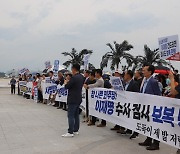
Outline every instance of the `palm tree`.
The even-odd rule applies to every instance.
[[[95,70],[96,69],[94,65],[91,63],[89,63],[88,68],[90,70]]]
[[[135,56],[137,57],[134,57],[132,61],[132,65],[130,66],[132,66],[132,70],[133,72],[137,69],[141,68],[142,66],[141,67],[142,63],[141,65],[142,58],[139,56]]]
[[[87,54],[91,54],[94,52],[91,50],[84,49],[78,53],[76,49],[74,48],[73,47],[71,52],[65,52],[61,53],[65,56],[69,56],[71,58],[62,64],[67,67],[65,68],[67,68],[72,64],[79,64],[80,66],[83,65],[84,62],[83,61],[84,55]]]
[[[100,65],[102,69],[105,67],[107,67],[109,61],[111,61],[111,70],[117,69],[119,68],[119,64],[121,64],[122,59],[126,59],[127,63],[132,59],[133,59],[133,56],[125,51],[129,51],[134,47],[125,40],[120,44],[119,44],[115,42],[114,43],[114,47],[109,43],[105,44],[112,50],[108,52],[104,55],[103,54],[102,60]]]
[[[150,64],[160,66],[169,64],[165,61],[166,60],[160,59],[159,49],[152,50],[146,45],[144,45],[144,54],[146,55],[142,56],[137,56],[139,62],[141,63],[138,63],[142,66],[145,64]]]

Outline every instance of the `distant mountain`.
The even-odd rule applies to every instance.
[[[5,77],[5,73],[4,72],[0,72],[0,77]]]

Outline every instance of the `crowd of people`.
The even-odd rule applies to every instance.
[[[68,129],[68,133],[62,135],[62,137],[72,137],[79,134],[80,121],[79,118],[80,109],[80,105],[82,101],[82,87],[86,88],[86,96],[89,88],[106,88],[110,89],[112,88],[110,80],[111,75],[107,73],[103,74],[103,71],[100,69],[96,69],[91,71],[87,70],[83,72],[80,71],[80,66],[77,64],[73,64],[71,72],[67,72],[63,74],[60,70],[58,73],[58,77],[55,80],[53,71],[42,75],[38,73],[34,76],[30,75],[19,75],[19,78],[17,82],[22,81],[28,81],[37,83],[38,91],[38,102],[57,107],[57,109],[62,109],[68,111],[68,123],[69,127]],[[180,99],[180,90],[179,75],[177,69],[173,72],[171,71],[166,74],[154,74],[155,70],[155,66],[146,64],[142,69],[134,71],[128,70],[124,72],[120,70],[116,70],[111,76],[119,77],[123,84],[125,92],[126,91],[149,94]],[[68,95],[67,102],[56,102],[54,96],[49,96],[49,100],[44,100],[42,94],[42,82],[45,82],[45,77],[49,77],[56,84],[65,85],[65,88],[68,89]],[[129,139],[136,139],[139,134],[129,129],[119,125],[115,125],[111,130],[123,135],[129,135]],[[148,150],[159,150],[159,141],[156,140],[149,137],[147,137],[145,141],[139,144],[139,146],[144,146]],[[95,126],[98,120],[98,118],[94,116],[90,116],[88,110],[88,100],[86,99],[86,116],[85,122],[87,122],[87,126]],[[107,122],[103,119],[100,119],[100,123],[96,127],[106,127]],[[14,78],[12,78],[10,83],[11,85],[11,93],[14,93],[13,89],[16,82]],[[18,94],[20,94],[19,85],[18,87]],[[176,153],[180,154],[180,149]]]

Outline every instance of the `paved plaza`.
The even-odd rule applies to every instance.
[[[136,140],[129,140],[128,136],[122,136],[110,130],[113,125],[109,123],[106,128],[98,128],[94,126],[88,127],[85,123],[81,122],[80,135],[73,138],[62,138],[61,135],[67,131],[67,123],[66,112],[62,110],[58,110],[54,107],[36,103],[32,100],[28,100],[20,96],[16,95],[11,95],[9,92],[9,88],[0,88],[0,154],[176,154],[177,149],[167,145],[163,144],[160,145],[161,150],[152,152],[146,151],[144,147],[139,147],[138,143],[144,140],[145,137],[141,136]]]

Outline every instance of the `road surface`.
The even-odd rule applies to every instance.
[[[62,110],[58,110],[54,107],[36,103],[32,100],[27,100],[21,96],[15,95],[10,95],[10,88],[0,88],[0,154],[66,154],[176,154],[177,149],[167,145],[163,144],[160,145],[161,150],[152,152],[146,151],[144,147],[139,147],[137,144],[145,139],[144,135],[139,137],[141,138],[134,140],[130,140],[128,136],[122,136],[110,130],[113,125],[109,123],[106,128],[98,128],[94,126],[88,127],[85,123],[81,122],[80,135],[73,138],[62,138],[61,135],[66,132],[67,128],[67,123],[66,112]]]

